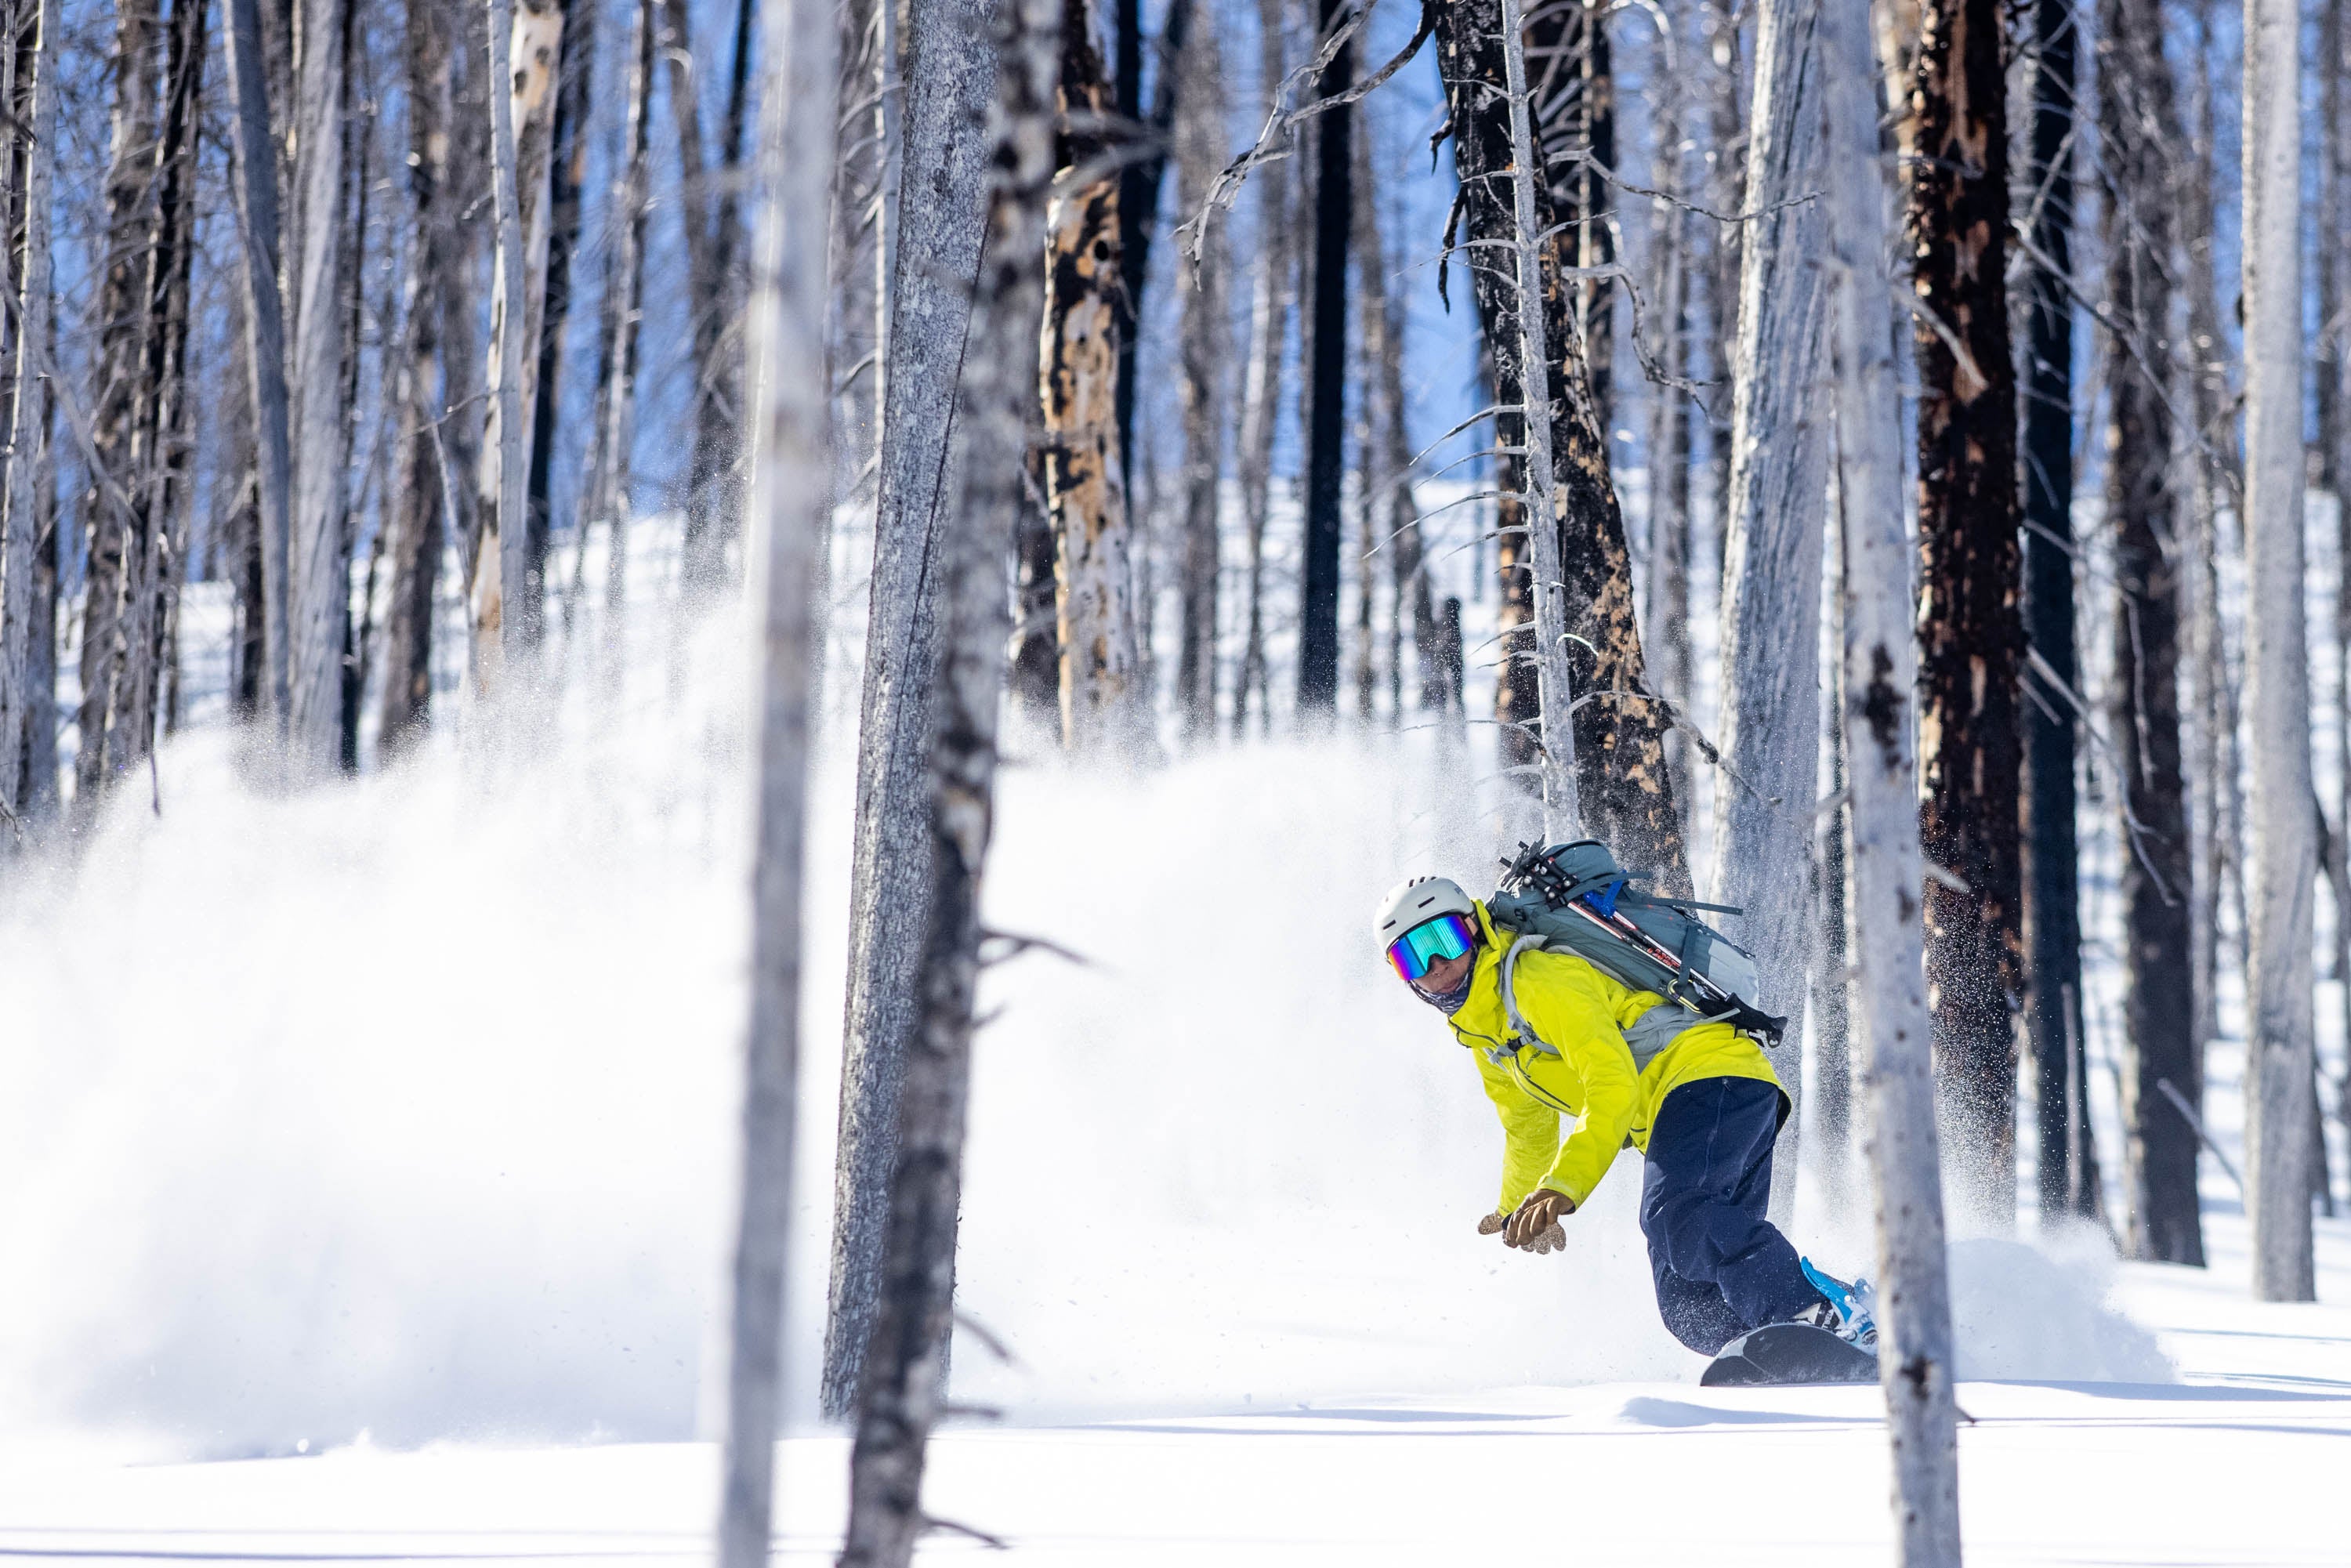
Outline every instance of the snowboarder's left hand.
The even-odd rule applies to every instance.
[[[1562,1216],[1573,1213],[1576,1205],[1565,1194],[1540,1187],[1521,1203],[1506,1224],[1504,1239],[1507,1245],[1543,1254],[1564,1248],[1566,1235],[1558,1222]]]

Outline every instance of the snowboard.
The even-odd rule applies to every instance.
[[[1702,1386],[1739,1386],[1876,1382],[1878,1371],[1876,1354],[1855,1346],[1824,1329],[1802,1323],[1778,1323],[1756,1329],[1729,1343],[1717,1355],[1699,1379]]]

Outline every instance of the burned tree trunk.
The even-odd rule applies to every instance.
[[[562,39],[550,133],[548,242],[543,305],[533,347],[526,346],[535,356],[526,513],[529,527],[528,570],[539,588],[528,599],[533,607],[543,605],[552,519],[553,465],[563,388],[564,339],[572,300],[572,269],[580,237],[581,194],[588,149],[587,134],[593,75],[596,5],[567,5],[568,18]]]
[[[626,607],[627,549],[650,193],[651,100],[653,80],[657,0],[638,0],[632,38],[631,68],[625,134],[628,152],[614,193],[617,249],[610,267],[603,307],[594,441],[596,455],[581,528],[601,519],[608,528],[602,657],[608,675],[617,676]]]
[[[1855,1085],[1851,974],[1850,874],[1851,814],[1844,725],[1844,685],[1841,661],[1823,672],[1823,698],[1830,723],[1825,747],[1829,762],[1828,796],[1835,804],[1819,813],[1813,879],[1819,934],[1813,951],[1810,1002],[1815,1061],[1808,1095],[1806,1141],[1834,1212],[1843,1212],[1853,1198],[1852,1163],[1855,1149],[1854,1107]],[[1842,590],[1842,542],[1828,567]],[[1832,646],[1842,647],[1842,619],[1831,628]]]
[[[1000,82],[989,119],[987,264],[978,279],[962,393],[953,524],[946,529],[938,704],[925,751],[930,873],[922,922],[920,1014],[907,1059],[882,1291],[872,1326],[852,1451],[844,1568],[904,1568],[929,1521],[921,1505],[926,1445],[939,1406],[949,1333],[978,951],[980,884],[992,827],[998,717],[1006,641],[1004,565],[1022,488],[1028,416],[1035,393],[1044,257],[1043,205],[1053,165],[1053,102],[1060,0],[1008,0],[997,27]]]
[[[2241,790],[2237,686],[2231,677],[2219,604],[2220,513],[2225,493],[2242,490],[2235,442],[2224,434],[2235,416],[2227,371],[2231,350],[2221,329],[2214,252],[2214,168],[2217,125],[2210,72],[2200,67],[2189,75],[2192,152],[2179,179],[2180,235],[2186,254],[2188,354],[2181,379],[2199,437],[2176,454],[2175,484],[2190,497],[2192,532],[2186,559],[2190,709],[2196,720],[2189,755],[2196,855],[2189,898],[2199,1074],[2194,1085],[2179,1085],[2193,1104],[2202,1104],[2202,1052],[2219,1035],[2220,917],[2224,893],[2233,894],[2242,917],[2243,812]],[[2195,9],[2200,38],[2211,37],[2211,0],[2199,0]],[[2238,949],[2242,954],[2244,935],[2241,917]]]
[[[231,122],[240,246],[239,272],[244,298],[244,352],[256,443],[256,551],[262,584],[267,707],[274,727],[282,737],[290,720],[291,658],[290,416],[286,369],[284,312],[279,280],[282,250],[277,143],[273,136],[258,0],[229,0],[231,26],[225,42],[235,102]]]
[[[1306,355],[1304,540],[1300,608],[1298,703],[1301,715],[1335,711],[1338,689],[1341,508],[1343,466],[1348,250],[1353,220],[1351,142],[1353,110],[1343,106],[1317,117],[1311,133],[1314,157],[1311,294]],[[1353,41],[1338,48],[1316,82],[1317,96],[1329,99],[1345,91],[1353,78]],[[1327,33],[1341,17],[1343,0],[1321,0],[1320,21]]]
[[[395,472],[398,500],[391,555],[392,594],[386,628],[380,716],[381,746],[392,756],[413,738],[429,718],[434,614],[453,497],[444,491],[446,437],[440,426],[445,402],[446,319],[462,307],[463,242],[457,211],[465,194],[454,183],[455,41],[447,7],[419,3],[409,7],[407,28],[409,176],[416,252],[407,282],[406,336],[395,381],[402,422]]]
[[[1191,86],[1185,62],[1193,47],[1191,21],[1196,0],[1168,0],[1161,26],[1157,72],[1147,119],[1142,103],[1142,7],[1138,0],[1119,0],[1116,26],[1116,109],[1124,127],[1141,127],[1142,144],[1121,170],[1119,250],[1122,284],[1117,415],[1123,485],[1132,493],[1136,360],[1141,312],[1149,281],[1150,256],[1176,115]],[[1201,36],[1214,38],[1214,16]]]
[[[695,442],[689,478],[683,570],[689,591],[700,596],[723,579],[735,510],[728,503],[739,441],[740,341],[730,338],[737,291],[733,275],[734,207],[730,192],[739,174],[742,84],[746,78],[750,0],[738,0],[735,28],[737,50],[726,131],[716,172],[710,172],[702,136],[697,79],[687,0],[664,0],[667,36],[663,49],[671,63],[669,94],[680,158],[679,211],[688,252],[693,332]]]
[[[1545,193],[1561,234],[1557,241],[1562,265],[1578,269],[1604,267],[1614,259],[1608,188],[1587,160],[1614,163],[1613,76],[1602,9],[1579,0],[1548,0],[1529,8],[1526,46],[1531,73],[1532,113],[1541,144]],[[1510,476],[1523,455],[1502,453],[1500,535],[1497,553],[1503,653],[1495,717],[1508,725],[1502,732],[1505,760],[1527,768],[1538,757],[1536,674],[1527,649],[1510,639],[1532,635],[1527,538],[1517,511],[1522,486]],[[1576,276],[1565,284],[1573,324],[1583,334],[1584,377],[1605,454],[1613,387],[1613,315],[1607,278]],[[1545,340],[1563,351],[1566,336],[1554,330]]]
[[[1607,840],[1624,863],[1657,873],[1669,889],[1688,887],[1683,835],[1664,756],[1665,718],[1649,697],[1632,591],[1629,553],[1588,373],[1593,348],[1578,336],[1561,240],[1546,240],[1542,293],[1558,528],[1572,684],[1585,697],[1572,720],[1579,799],[1586,830]],[[1479,260],[1471,274],[1483,338],[1493,363],[1498,417],[1498,445],[1512,455],[1530,444],[1517,407],[1524,400],[1516,298],[1508,267],[1494,259],[1516,242],[1507,193],[1511,159],[1499,0],[1451,0],[1437,11],[1435,32],[1452,120],[1456,167],[1462,193],[1462,236]],[[1506,724],[1532,723],[1533,714],[1505,683],[1496,716]],[[1538,229],[1549,232],[1558,221],[1548,190],[1535,191]],[[1531,661],[1536,653],[1520,631],[1504,651],[1513,662]],[[1505,551],[1504,570],[1523,578],[1528,570],[1523,549]],[[1517,510],[1503,511],[1505,530],[1525,528]],[[1504,605],[1504,631],[1525,624]]]
[[[1219,507],[1227,418],[1226,365],[1231,346],[1225,296],[1229,245],[1227,234],[1212,218],[1202,230],[1196,259],[1178,269],[1185,423],[1184,520],[1177,703],[1185,736],[1196,743],[1212,736],[1217,726],[1217,651],[1221,535]],[[1182,49],[1163,66],[1182,78],[1175,131],[1179,207],[1188,214],[1201,211],[1226,156],[1223,66],[1216,27],[1207,26],[1184,40]]]
[[[303,10],[294,114],[296,149],[292,176],[294,249],[286,265],[294,287],[289,386],[293,462],[289,512],[290,538],[291,735],[294,756],[302,768],[323,770],[339,764],[344,717],[343,658],[349,612],[349,541],[345,528],[349,407],[345,357],[350,278],[346,238],[349,0],[325,0]]]
[[[898,5],[876,0],[850,0],[843,5],[838,103],[841,117],[840,152],[829,197],[832,218],[829,263],[833,290],[828,377],[838,406],[834,420],[839,495],[870,501],[878,463],[879,420],[889,313],[887,292],[896,234],[900,168],[902,89],[899,79],[900,20]]]
[[[2309,1170],[2314,1022],[2312,933],[2315,865],[2304,609],[2301,344],[2299,60],[2297,8],[2286,0],[2248,0],[2245,16],[2242,147],[2244,162],[2245,520],[2251,601],[2262,609],[2248,618],[2247,662],[2252,759],[2252,855],[2247,903],[2252,930],[2246,1091],[2249,1197],[2253,1226],[2253,1293],[2261,1301],[2309,1301],[2315,1291]]]
[[[1702,16],[1709,61],[1708,204],[1718,214],[1738,214],[1747,211],[1745,168],[1752,154],[1745,146],[1754,117],[1742,100],[1742,89],[1749,86],[1741,57],[1741,23],[1747,9],[1745,0],[1705,0]],[[1737,358],[1740,277],[1749,224],[1706,225],[1711,240],[1705,276],[1712,364],[1718,376],[1726,374]],[[1734,454],[1729,410],[1719,397],[1712,402],[1708,424],[1708,479],[1718,549],[1727,542],[1723,522],[1729,516]],[[1759,68],[1754,81],[1764,79]]]
[[[1563,570],[1558,555],[1557,490],[1548,480],[1555,470],[1550,422],[1532,405],[1521,409],[1526,484],[1520,496],[1527,525],[1536,653],[1538,717],[1555,720],[1543,731],[1540,770],[1545,837],[1554,841],[1579,839],[1583,830],[1577,788],[1573,723],[1556,722],[1573,714],[1573,686],[1567,667],[1567,631],[1562,601]],[[1546,339],[1544,225],[1538,198],[1538,143],[1533,131],[1523,12],[1518,0],[1501,0],[1500,37],[1510,152],[1511,226],[1509,251],[1515,290],[1518,362],[1523,367],[1547,366],[1553,360]]]
[[[1017,606],[1009,679],[1013,695],[1026,717],[1057,737],[1061,732],[1056,562],[1058,552],[1052,516],[1032,501],[1024,507],[1015,527],[1015,591]],[[1034,496],[1043,495],[1041,443],[1030,453]]]
[[[1102,131],[1111,101],[1085,0],[1067,0],[1062,22],[1057,175],[1047,219],[1047,263],[1040,365],[1046,492],[1054,534],[1062,743],[1073,753],[1125,752],[1136,740],[1143,697],[1129,565],[1131,544],[1116,416],[1119,329],[1118,178],[1100,169],[1110,142]]]
[[[1258,173],[1257,249],[1252,267],[1249,347],[1244,367],[1237,457],[1248,552],[1244,650],[1235,685],[1233,732],[1236,739],[1246,737],[1251,701],[1256,700],[1261,730],[1270,729],[1263,604],[1265,534],[1270,505],[1272,460],[1294,272],[1288,159],[1269,164]],[[1271,113],[1286,68],[1283,0],[1259,0],[1259,110]]]
[[[849,968],[822,1406],[829,1414],[844,1415],[854,1402],[881,1281],[883,1232],[896,1143],[898,1084],[914,1023],[919,955],[905,938],[929,904],[925,761],[938,653],[936,590],[932,586],[949,512],[941,486],[956,421],[975,281],[979,276],[987,142],[982,126],[997,78],[988,0],[941,0],[910,11],[905,67],[904,180],[883,392],[883,429],[859,745],[856,827],[852,856]]]
[[[0,14],[6,69],[0,82],[0,112],[8,121],[0,133],[0,847],[16,843],[25,831],[34,792],[27,739],[34,722],[53,723],[54,683],[37,685],[35,672],[54,661],[38,659],[33,643],[42,486],[49,463],[47,379],[37,370],[46,354],[50,285],[48,202],[56,32],[54,0],[31,0]]]
[[[520,662],[537,646],[542,628],[544,578],[533,551],[528,486],[529,433],[533,430],[552,228],[553,129],[569,0],[492,0],[493,30],[504,14],[512,16],[504,36],[491,38],[494,68],[489,87],[494,114],[493,157],[498,241],[493,274],[488,418],[481,456],[482,543],[477,553],[473,597],[476,675],[492,690],[504,665]]]
[[[1649,502],[1646,594],[1642,615],[1653,657],[1653,686],[1663,700],[1687,709],[1691,689],[1689,547],[1691,535],[1691,398],[1676,382],[1687,381],[1691,256],[1689,216],[1661,202],[1654,232],[1663,325],[1658,366],[1666,383],[1655,389],[1649,432]],[[1676,735],[1667,740],[1669,772],[1677,800],[1692,800],[1688,771],[1683,758],[1686,738]],[[1669,146],[1680,143],[1677,88],[1660,82],[1656,90],[1668,96],[1659,132]],[[1678,157],[1659,178],[1668,194],[1677,194],[1683,184]]]
[[[1865,1075],[1878,1274],[1880,1385],[1887,1406],[1896,1552],[1901,1568],[1959,1568],[1960,1549],[1952,1325],[1927,997],[1923,996],[1918,778],[1909,707],[1917,698],[1910,575],[1899,495],[1898,419],[1876,108],[1865,6],[1843,0],[1822,7],[1826,226],[1836,283],[1830,307],[1836,371],[1844,669],[1842,714],[1851,789],[1854,936],[1860,1034],[1867,1053]]]
[[[61,543],[55,462],[51,436],[57,397],[53,388],[45,387],[30,413],[31,428],[19,433],[18,461],[26,465],[31,545],[20,734],[7,737],[0,763],[16,768],[19,782],[9,831],[38,833],[53,822],[59,810],[57,683]],[[55,353],[54,308],[45,297],[29,328],[47,340],[50,362]],[[56,98],[53,90],[46,105],[45,124],[54,124]]]
[[[1614,8],[1603,0],[1544,0],[1528,7],[1527,45],[1533,120],[1541,145],[1541,164],[1553,208],[1570,226],[1562,238],[1562,255],[1579,269],[1605,269],[1616,260],[1616,225],[1613,187],[1604,171],[1616,165],[1614,78],[1606,20]],[[1577,330],[1587,348],[1591,387],[1604,433],[1613,426],[1614,278],[1584,275],[1570,284]]]
[[[1820,204],[1802,199],[1821,183],[1821,77],[1815,5],[1765,0],[1758,14],[1754,107],[1744,184],[1759,219],[1743,226],[1732,381],[1729,509],[1722,521],[1719,744],[1729,767],[1715,781],[1712,897],[1747,911],[1738,928],[1765,978],[1764,1008],[1789,1018],[1792,1029],[1773,1062],[1783,1084],[1801,1099],[1801,1038],[1812,923],[1806,899],[1812,824],[1784,804],[1816,797],[1821,578],[1828,470],[1828,403],[1818,395],[1824,380],[1825,283],[1818,260],[1824,232]],[[1786,1213],[1798,1165],[1792,1141],[1774,1166],[1774,1210]]]
[[[802,977],[802,916],[813,654],[819,542],[829,536],[832,497],[827,340],[830,294],[826,225],[809,216],[824,212],[837,141],[834,8],[825,0],[792,0],[770,8],[758,173],[768,204],[761,226],[756,315],[763,368],[755,418],[754,507],[765,539],[764,657],[760,695],[758,845],[754,886],[751,1003],[746,1052],[742,1159],[731,1299],[730,1347],[718,1539],[718,1568],[767,1568],[773,1533],[776,1445],[782,1416],[787,1239],[792,1224]]]
[[[185,363],[194,225],[194,165],[202,68],[207,50],[203,0],[179,0],[167,20],[159,5],[130,5],[118,11],[115,140],[108,179],[108,250],[100,298],[101,321],[93,473],[83,507],[90,521],[86,587],[77,804],[94,808],[109,782],[144,758],[155,740],[164,632],[178,570],[175,520],[188,505],[185,439]]]
[[[2031,139],[2032,245],[2024,430],[2023,609],[2034,674],[2019,717],[2025,729],[2027,1000],[2038,1136],[2038,1208],[2043,1217],[2094,1214],[2095,1189],[2087,1167],[2088,1143],[2075,1089],[2086,1082],[2074,1058],[2083,1040],[2073,694],[2078,689],[2074,614],[2071,256],[2076,29],[2074,0],[2036,0],[2033,15],[2037,52]],[[2101,70],[2102,108],[2131,87]],[[2104,24],[2100,34],[2112,51],[2126,47]],[[2118,373],[2126,378],[2145,373],[2117,356]],[[2158,477],[2168,452],[2147,454]],[[2108,167],[2119,168],[2111,142]],[[2161,310],[2140,318],[2160,323]]]
[[[1946,1133],[1953,1148],[1969,1151],[1970,1197],[1995,1225],[2011,1223],[2014,1207],[2013,1115],[2017,1067],[2011,1017],[2022,991],[2019,674],[2022,657],[2015,387],[2005,286],[2008,189],[2001,11],[1996,0],[1927,0],[1912,73],[1907,232],[1920,320],[1914,336],[1921,386],[1917,437],[1921,575],[1921,840],[1928,862],[1942,872],[1927,884],[1928,969]]]
[[[2147,1260],[2202,1264],[2195,1134],[2158,1087],[2166,1082],[2180,1092],[2198,1082],[2188,898],[2193,874],[2183,791],[2178,686],[2180,527],[2168,478],[2174,433],[2160,376],[2170,361],[2173,293],[2168,270],[2175,232],[2169,196],[2169,160],[2179,134],[2154,0],[2102,0],[2098,141],[2112,186],[2105,226],[2107,315],[2126,336],[2108,350],[2105,514],[2115,532],[2114,788],[2122,815],[2126,1066],[2122,1082],[2130,1255]],[[2081,1080],[2066,1040],[2064,1056],[2037,1048],[2044,1074],[2054,1057],[2058,1087]],[[2085,1107],[2069,1104],[2061,1117],[2043,1116],[2044,1170],[2052,1131],[2067,1139]],[[2044,1178],[2043,1200],[2079,1213],[2080,1176],[2071,1195]]]
[[[1371,496],[1375,547],[1389,561],[1392,593],[1388,661],[1393,721],[1401,728],[1405,708],[1402,622],[1408,612],[1417,664],[1416,701],[1426,712],[1446,712],[1451,692],[1439,655],[1437,612],[1426,568],[1413,483],[1414,456],[1406,429],[1404,299],[1391,285],[1393,259],[1385,245],[1368,147],[1359,161],[1357,251],[1363,285],[1362,355],[1368,368],[1367,400],[1373,406],[1363,466]],[[1376,557],[1364,564],[1367,576],[1376,564]]]

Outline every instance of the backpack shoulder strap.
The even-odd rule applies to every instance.
[[[1518,1005],[1514,983],[1515,968],[1521,953],[1530,948],[1541,949],[1544,944],[1541,936],[1532,932],[1517,936],[1499,959],[1499,986],[1505,1011],[1516,1040],[1532,1046],[1541,1053],[1556,1057],[1560,1052],[1537,1034],[1526,1021]]]

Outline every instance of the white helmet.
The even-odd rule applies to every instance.
[[[1414,927],[1450,913],[1476,920],[1476,904],[1459,885],[1447,877],[1426,876],[1408,879],[1389,891],[1377,906],[1374,917],[1374,939],[1383,950]]]

